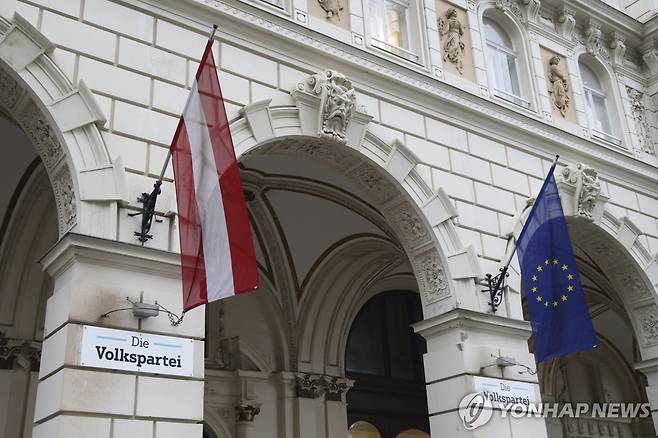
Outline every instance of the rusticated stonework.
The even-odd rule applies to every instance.
[[[425,304],[431,304],[446,298],[450,295],[450,293],[445,272],[441,264],[439,255],[436,250],[433,250],[420,256],[415,259],[415,264],[419,275],[419,279],[422,284],[421,293],[423,294]]]
[[[601,186],[598,175],[598,172],[594,169],[581,163],[568,166],[563,169],[561,173],[562,181],[575,186],[575,210],[579,216],[592,221],[594,218],[593,211],[601,191]]]
[[[392,220],[401,232],[405,241],[412,248],[427,242],[430,238],[427,229],[412,207],[408,202],[403,202],[389,210]]]

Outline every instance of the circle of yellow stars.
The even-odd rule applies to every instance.
[[[536,267],[536,271],[531,277],[531,282],[530,293],[533,299],[540,305],[547,309],[553,309],[558,308],[561,304],[565,304],[569,301],[569,296],[574,292],[575,288],[574,284],[569,284],[569,282],[574,282],[575,278],[574,275],[570,271],[570,267],[566,264],[561,263],[558,259],[546,259],[543,264],[538,264]],[[548,300],[542,293],[536,285],[542,273],[547,271],[552,268],[560,270],[565,276],[567,283],[559,299]]]

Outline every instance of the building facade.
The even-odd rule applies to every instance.
[[[5,0],[0,3],[0,120],[3,157],[0,193],[0,433],[1,437],[295,438],[523,437],[655,437],[658,423],[658,134],[658,5],[648,0]],[[192,310],[178,326],[166,316],[135,318],[128,301],[159,305],[181,314],[180,260],[173,170],[167,170],[149,237],[143,246],[134,234],[141,228],[140,195],[151,190],[163,164],[212,24],[219,24],[213,48],[248,203],[261,281],[260,290]],[[521,290],[518,262],[514,257],[502,302],[493,313],[484,277],[499,272],[556,153],[561,156],[556,174],[576,256],[580,274],[600,345],[594,350],[536,365],[525,302],[533,293]],[[484,427],[467,431],[456,409],[479,376],[529,383],[537,398],[547,402],[649,402],[653,418],[494,418]],[[104,327],[189,340],[195,360],[186,377],[89,367],[81,359],[84,329]]]

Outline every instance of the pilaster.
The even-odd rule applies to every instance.
[[[63,438],[73,436],[71,431],[87,431],[93,428],[98,438],[110,438],[110,430],[121,430],[124,436],[138,436],[141,430],[157,431],[154,438],[165,437],[173,429],[180,431],[179,438],[201,438],[202,428],[195,423],[203,420],[203,385],[204,373],[203,352],[204,318],[203,307],[188,312],[180,325],[174,327],[165,315],[139,320],[129,311],[117,311],[104,318],[106,312],[131,306],[125,299],[152,304],[156,301],[173,312],[180,314],[182,304],[178,255],[119,242],[69,233],[42,259],[41,263],[54,281],[54,294],[48,299],[40,373],[36,400],[34,437]],[[192,345],[193,365],[191,375],[177,376],[136,371],[87,367],[81,359],[85,327],[101,327],[128,330],[136,334],[166,335],[181,343],[189,341]]]
[[[448,313],[419,322],[414,325],[415,332],[420,334],[427,340],[427,350],[424,361],[431,435],[474,438],[498,436],[531,436],[535,438],[546,438],[547,434],[544,419],[538,419],[502,417],[495,409],[488,423],[472,430],[467,430],[457,410],[463,397],[475,391],[475,378],[479,376],[502,379],[529,384],[534,390],[535,399],[540,400],[540,393],[536,375],[527,369],[536,369],[534,357],[528,350],[527,341],[531,334],[531,328],[529,322],[464,310],[456,309]],[[496,366],[499,357],[522,365],[510,366]]]

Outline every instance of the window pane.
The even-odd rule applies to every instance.
[[[408,48],[407,33],[407,25],[406,20],[407,8],[400,4],[388,1],[386,3],[387,27],[387,42],[393,45],[404,48]]]
[[[583,82],[586,87],[602,92],[604,91],[600,81],[597,76],[588,66],[581,62],[579,65]]]
[[[361,310],[353,324],[348,341],[348,346],[346,354],[346,370],[350,372],[366,374],[385,375],[385,364],[384,344],[385,340],[382,331],[382,322],[381,307],[377,301],[371,301]]]
[[[594,107],[594,115],[598,126],[594,127],[598,130],[611,135],[612,132],[607,110],[605,99],[604,97],[597,95],[593,95],[592,99]]]
[[[385,11],[385,7],[384,0],[369,0],[369,21],[372,37],[382,41],[387,41],[387,35]]]
[[[411,332],[409,314],[408,301],[404,295],[392,295],[385,301],[386,317],[388,327],[387,331],[389,336],[389,352],[392,377],[412,380],[414,377],[414,364],[410,340]]]
[[[507,34],[497,23],[490,19],[486,18],[484,19],[485,31],[485,35],[487,40],[493,43],[506,48],[513,51],[513,46],[511,40]]]
[[[509,85],[510,87],[508,91],[516,96],[520,96],[520,89],[519,85],[517,69],[516,65],[516,57],[508,54],[506,57],[507,70],[509,74]]]

